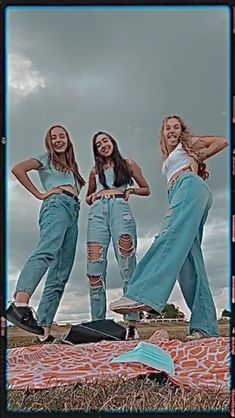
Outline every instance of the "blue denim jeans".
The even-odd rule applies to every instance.
[[[210,290],[202,253],[201,245],[204,225],[212,202],[212,194],[206,182],[193,173],[187,172],[178,178],[168,193],[169,206],[160,232],[155,238],[154,242],[139,263],[132,277],[126,293],[127,297],[150,306],[156,311],[161,312],[165,306],[177,279],[178,279],[185,300],[191,312],[190,327],[190,334],[194,330],[201,330],[205,335],[218,336],[219,332],[216,316],[216,311]]]
[[[76,248],[78,232],[78,219],[80,204],[71,197],[64,194],[55,194],[48,197],[42,204],[39,217],[40,237],[38,244],[35,250],[24,266],[19,277],[14,294],[20,291],[24,291],[32,295],[47,270],[48,272],[44,288],[37,312],[38,316],[38,324],[45,327],[51,326],[62,296],[72,268],[74,260]]]
[[[129,203],[121,198],[103,198],[103,199],[95,201],[90,210],[88,218],[87,240],[88,246],[93,243],[98,244],[101,250],[97,258],[89,257],[89,251],[88,249],[87,277],[98,277],[100,283],[95,286],[90,284],[90,299],[92,320],[106,319],[106,281],[107,259],[107,253],[111,237],[112,239],[115,254],[122,280],[124,294],[126,293],[127,287],[136,265],[136,248],[137,244],[136,231],[136,225]],[[131,250],[128,255],[124,255],[120,244],[120,240],[123,235],[131,237]],[[132,320],[138,320],[139,314],[133,312],[124,317],[125,319]]]

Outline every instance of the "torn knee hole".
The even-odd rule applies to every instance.
[[[121,255],[124,256],[129,256],[133,254],[134,250],[134,244],[132,238],[129,234],[124,234],[120,236],[119,241],[119,250]]]
[[[88,243],[87,247],[88,259],[88,260],[93,261],[99,261],[103,260],[103,248],[100,244],[96,243]]]
[[[96,288],[103,287],[103,282],[101,277],[99,276],[88,276],[89,280],[90,287],[92,288]]]

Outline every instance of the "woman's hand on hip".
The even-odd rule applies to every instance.
[[[94,202],[97,195],[97,193],[95,192],[86,197],[86,203],[90,205],[92,205]]]
[[[133,194],[134,194],[134,189],[132,188],[128,189],[126,189],[124,193],[124,200],[127,201],[128,201],[130,195]]]
[[[48,192],[44,193],[40,193],[39,197],[37,197],[41,200],[44,200],[48,198],[50,196],[54,194],[61,194],[63,191],[63,189],[58,187],[57,187],[50,189]]]

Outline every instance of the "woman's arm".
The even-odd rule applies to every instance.
[[[95,175],[96,177],[96,172],[95,168],[92,168],[91,172],[90,172],[88,184],[88,189],[86,197],[86,201],[90,206],[94,201],[96,189],[96,180]]]
[[[32,182],[27,174],[28,172],[33,170],[37,170],[41,167],[41,163],[35,159],[30,159],[19,163],[14,166],[11,171],[20,183],[31,193],[39,200],[43,200],[52,194],[59,193],[63,191],[59,188],[54,188],[49,191],[45,193],[41,193],[35,186]]]
[[[125,191],[126,199],[127,201],[128,199],[130,194],[132,194],[140,196],[146,196],[150,195],[150,189],[148,184],[142,173],[141,169],[135,161],[131,160],[128,161],[128,162],[131,169],[131,175],[134,180],[135,180],[139,187],[137,188],[132,188],[134,187],[129,188]]]
[[[200,160],[203,161],[211,157],[221,151],[228,146],[228,141],[224,138],[220,136],[200,136],[202,137],[193,138],[194,145],[198,151]]]

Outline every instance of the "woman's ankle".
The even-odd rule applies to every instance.
[[[29,303],[30,297],[29,293],[22,291],[20,291],[16,293],[15,300],[15,305],[18,306],[24,306],[21,304],[28,305]],[[22,305],[19,305],[20,304]]]

